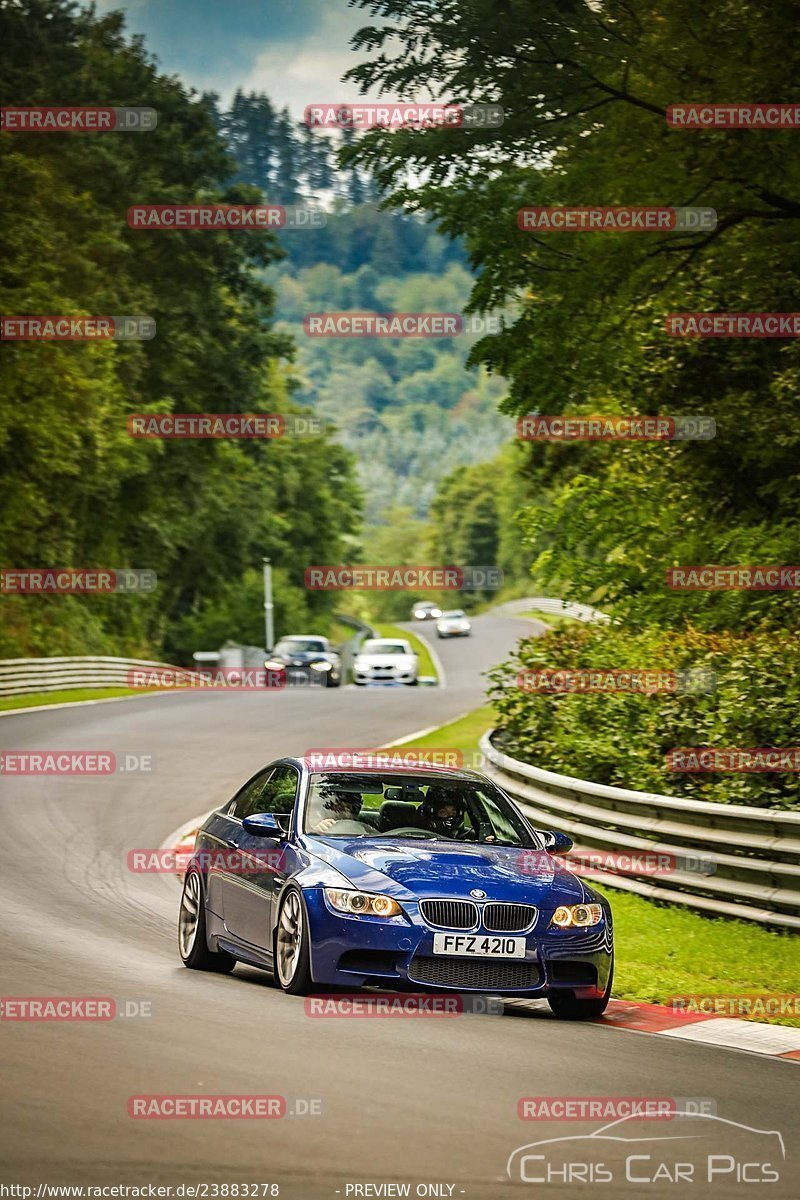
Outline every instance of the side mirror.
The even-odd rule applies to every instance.
[[[573,840],[563,833],[558,831],[539,831],[544,840],[545,849],[550,853],[556,855],[565,855],[569,853],[573,847]]]
[[[243,818],[242,824],[245,831],[255,836],[268,837],[280,837],[283,832],[276,816],[272,813],[262,813],[249,816]]]

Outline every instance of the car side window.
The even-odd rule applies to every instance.
[[[275,768],[258,776],[247,785],[236,799],[230,814],[240,819],[260,813],[269,812],[279,815],[291,815],[299,781],[299,773],[294,767],[287,765]]]

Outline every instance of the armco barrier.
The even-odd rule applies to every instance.
[[[708,861],[714,874],[684,870],[662,875],[591,873],[600,882],[653,899],[661,899],[713,914],[756,921],[769,926],[800,929],[800,813],[695,800],[634,791],[560,775],[511,758],[496,747],[499,730],[491,730],[480,739],[487,774],[519,803],[524,813],[537,828],[563,830],[581,847],[632,854],[654,852],[684,859],[691,854]]]
[[[0,660],[0,697],[63,690],[128,686],[129,671],[141,668],[175,670],[175,665],[156,661],[103,656],[75,656],[71,657],[27,658]],[[337,620],[355,630],[354,636],[340,648],[345,672],[349,670],[352,659],[364,637],[377,636],[372,627],[356,619],[337,614]],[[193,668],[176,668],[189,673]]]
[[[176,670],[174,664],[132,659],[98,656],[81,656],[77,657],[64,657],[0,660],[0,697],[51,691],[86,688],[127,687],[130,670],[140,668]]]
[[[536,610],[546,614],[570,617],[584,622],[609,623],[611,619],[608,615],[588,605],[580,603],[545,597],[533,597],[507,601],[495,607],[492,612],[496,614],[503,613],[510,615]]]

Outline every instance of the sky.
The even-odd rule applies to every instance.
[[[168,74],[178,74],[186,84],[199,91],[217,91],[225,104],[238,88],[266,92],[277,106],[287,105],[294,116],[300,119],[307,104],[322,101],[354,101],[359,94],[354,84],[340,84],[342,73],[365,57],[351,50],[348,42],[358,27],[374,23],[368,10],[348,7],[347,0],[96,0],[96,11],[124,10],[128,33],[144,33],[149,51],[157,57],[161,69]]]

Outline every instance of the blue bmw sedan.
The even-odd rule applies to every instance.
[[[320,767],[313,758],[284,758],[262,769],[208,819],[200,830],[184,880],[178,927],[179,954],[188,968],[229,973],[238,961],[270,971],[286,993],[304,994],[330,987],[378,986],[395,990],[467,992],[546,999],[556,1016],[573,1020],[602,1015],[610,996],[613,973],[612,919],[609,904],[558,861],[572,846],[566,835],[534,829],[506,794],[479,772],[423,766]]]

